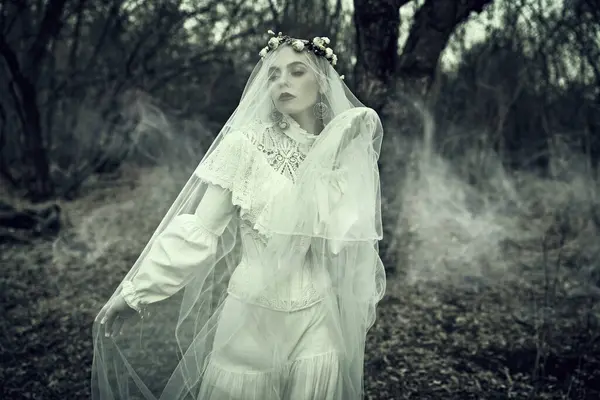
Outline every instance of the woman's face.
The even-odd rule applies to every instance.
[[[318,99],[319,87],[316,77],[312,69],[308,66],[305,54],[296,51],[286,44],[274,54],[275,58],[268,72],[268,77],[270,85],[270,94],[274,104],[279,111],[292,116],[300,114],[314,106]]]

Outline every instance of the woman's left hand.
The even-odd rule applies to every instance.
[[[119,334],[125,321],[138,313],[126,303],[122,295],[119,293],[104,306],[96,318],[96,321],[100,319],[101,329],[104,328],[105,336],[108,337]]]

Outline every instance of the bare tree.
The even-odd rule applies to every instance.
[[[354,20],[356,28],[356,61],[354,73],[355,87],[359,97],[371,107],[378,111],[383,108],[395,75],[398,55],[398,39],[400,23],[399,14],[399,9],[412,0],[354,0],[355,11]]]
[[[486,5],[490,4],[494,0],[466,0],[458,2],[453,0],[426,0],[415,14],[408,38],[399,58],[397,45],[400,22],[399,17],[399,8],[411,2],[410,0],[387,0],[383,1],[365,0],[355,0],[355,20],[357,36],[357,61],[355,69],[355,76],[357,91],[363,100],[376,110],[381,111],[387,102],[391,93],[398,89],[422,96],[426,95],[431,86],[440,56],[447,44],[450,37],[458,25],[466,21],[473,12],[481,12]],[[395,87],[395,76],[400,78],[400,88]]]
[[[30,168],[25,169],[23,179],[29,182],[28,187],[33,198],[46,198],[52,194],[53,190],[49,172],[49,163],[42,132],[42,124],[40,112],[38,106],[38,90],[36,84],[39,80],[43,65],[46,59],[50,42],[54,40],[61,31],[63,24],[63,17],[67,0],[49,0],[45,5],[41,21],[36,32],[30,32],[34,38],[24,55],[20,57],[16,50],[9,45],[6,32],[6,24],[9,18],[16,19],[24,14],[27,6],[22,3],[16,3],[12,6],[13,10],[7,10],[4,4],[2,10],[2,24],[0,32],[0,52],[10,79],[7,90],[20,125],[24,154],[28,162],[24,164]]]
[[[275,31],[283,31],[297,37],[305,37],[309,38],[318,35],[328,35],[332,40],[332,45],[335,45],[341,26],[343,9],[341,0],[285,0],[281,2],[277,2],[273,0],[269,0],[269,8]]]
[[[42,200],[72,191],[107,161],[106,145],[121,158],[127,151],[127,146],[113,130],[118,123],[122,95],[138,89],[154,93],[170,91],[173,82],[195,80],[205,65],[220,63],[226,42],[242,38],[250,32],[242,30],[231,32],[228,26],[221,38],[214,38],[212,32],[217,22],[225,20],[231,25],[237,20],[231,15],[244,7],[248,0],[208,1],[189,3],[182,0],[156,3],[113,0],[94,2],[83,0],[52,0],[44,2],[2,2],[0,13],[0,84],[8,95],[0,97],[0,175],[17,189],[25,192],[32,200]],[[87,106],[100,116],[93,126],[86,126],[88,133],[83,137],[76,127],[82,127],[82,107]],[[184,28],[185,22],[196,22],[193,29]]]

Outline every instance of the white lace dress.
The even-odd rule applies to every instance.
[[[248,294],[257,284],[262,284],[269,278],[262,273],[259,257],[266,240],[254,227],[258,216],[273,190],[294,182],[296,169],[304,159],[316,136],[309,134],[292,121],[290,128],[283,133],[270,125],[256,123],[246,131],[228,134],[196,171],[196,175],[210,185],[195,214],[177,216],[155,243],[146,262],[132,280],[124,283],[123,294],[128,304],[137,309],[143,304],[161,300],[173,294],[187,275],[190,268],[196,268],[214,255],[219,237],[235,214],[239,212],[242,250],[241,261],[231,276],[222,315],[245,316],[252,322],[232,339],[226,334],[236,328],[228,326],[236,318],[221,318],[215,335],[214,352],[203,377],[198,399],[206,400],[229,399],[259,400],[282,399],[297,400],[320,399],[337,399],[340,392],[338,340],[335,336],[329,315],[321,301],[324,288],[328,286],[328,277],[311,271],[309,247],[289,250],[307,253],[305,268],[301,268],[283,285],[251,301]],[[232,154],[245,163],[246,174],[243,180],[231,173],[236,166],[232,164]],[[261,152],[247,152],[253,145]]]

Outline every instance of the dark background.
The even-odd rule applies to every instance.
[[[380,113],[385,129],[381,166],[384,235],[380,252],[390,276],[387,295],[380,304],[378,321],[369,333],[365,363],[365,390],[369,399],[597,399],[600,395],[599,317],[600,303],[598,159],[600,155],[600,6],[599,0],[283,0],[153,1],[93,0],[0,1],[0,357],[0,397],[8,399],[67,399],[88,397],[92,348],[91,326],[94,317],[128,270],[171,202],[234,108],[271,28],[298,37],[328,36],[339,59],[337,69],[358,98]]]

